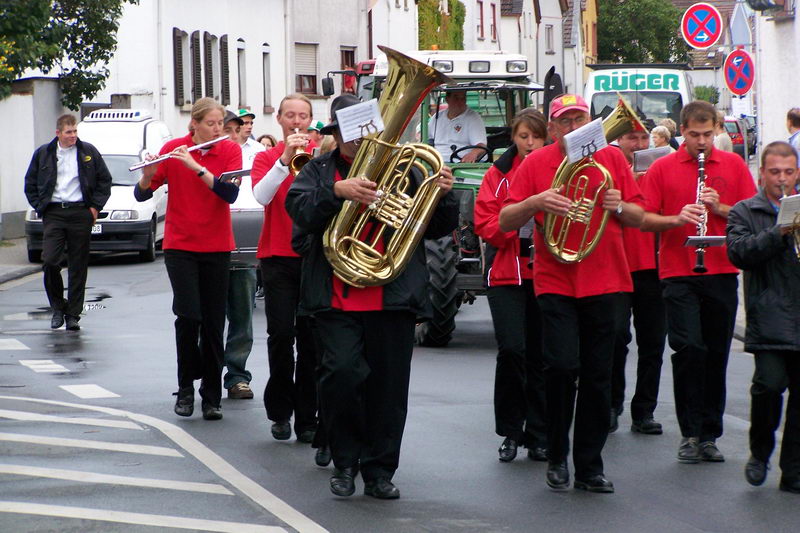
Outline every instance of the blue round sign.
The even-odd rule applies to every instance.
[[[722,34],[723,25],[721,16],[719,12],[713,5],[705,3],[698,3],[689,7],[684,13],[681,22],[681,30],[684,40],[692,47],[698,49],[705,49],[711,47],[718,41]]]
[[[725,61],[723,68],[726,84],[731,93],[737,96],[742,96],[748,92],[753,86],[755,73],[754,64],[750,55],[745,51],[741,49],[736,49],[729,54]]]

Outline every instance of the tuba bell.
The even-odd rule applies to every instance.
[[[610,212],[602,209],[602,197],[605,191],[614,187],[613,177],[606,167],[594,161],[593,157],[589,156],[571,164],[565,156],[555,175],[551,188],[558,189],[564,186],[564,195],[573,202],[568,214],[563,216],[546,213],[544,219],[544,239],[546,247],[558,261],[565,263],[577,263],[589,256],[598,244],[604,231]],[[625,134],[634,131],[647,131],[629,105],[620,97],[617,106],[602,123],[606,140],[610,143]],[[600,172],[602,179],[598,186],[590,188],[590,178],[585,172],[593,168]],[[596,209],[603,210],[599,224],[593,224]]]
[[[387,56],[389,68],[385,84],[378,103],[385,128],[380,134],[372,133],[364,137],[353,162],[347,179],[364,179],[376,182],[379,199],[367,208],[358,202],[346,201],[338,214],[329,224],[323,236],[323,246],[326,257],[337,277],[351,286],[360,288],[387,284],[402,272],[422,237],[441,196],[441,192],[436,183],[443,165],[442,157],[433,147],[419,143],[396,144],[423,99],[434,87],[453,81],[435,69],[387,47],[378,46]],[[412,198],[407,192],[411,184],[413,168],[421,171],[425,177]],[[372,226],[369,232],[365,231],[368,225]],[[383,240],[387,230],[391,233]]]

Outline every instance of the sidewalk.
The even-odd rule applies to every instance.
[[[25,237],[22,238],[0,241],[0,284],[20,278],[33,273],[41,271],[41,264],[32,263],[28,262],[26,242]]]

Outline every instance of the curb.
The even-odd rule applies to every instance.
[[[7,268],[0,267],[0,284],[2,284],[19,279],[26,276],[34,273],[41,272],[42,265],[31,265],[16,267],[5,267]]]

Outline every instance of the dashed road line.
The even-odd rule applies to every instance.
[[[38,373],[61,373],[70,372],[67,368],[50,360],[40,359],[34,359],[32,360],[19,360],[19,363]]]
[[[9,338],[11,339],[0,339],[0,350],[29,350],[31,349],[17,339]]]
[[[23,476],[40,477],[90,483],[95,483],[186,491],[214,494],[233,495],[228,489],[219,484],[148,478],[102,474],[93,472],[73,470],[48,468],[0,463],[0,474],[6,474]]]
[[[121,420],[109,420],[93,418],[58,416],[21,411],[0,409],[0,418],[5,418],[24,421],[71,424],[129,429],[142,430],[142,427],[132,422]],[[11,397],[0,397],[5,399]]]
[[[253,524],[189,518],[184,517],[115,511],[31,503],[6,501],[0,501],[0,512],[90,520],[160,527],[165,527],[226,533],[240,533],[244,531],[251,533],[287,533],[284,528],[277,526],[268,526]]]
[[[95,384],[83,384],[81,385],[61,385],[60,388],[82,399],[116,398],[121,396]]]
[[[39,445],[69,447],[111,451],[126,453],[152,455],[183,458],[184,455],[172,448],[148,445],[139,445],[91,440],[63,438],[34,435],[7,433],[0,432],[0,441],[20,442]]]

